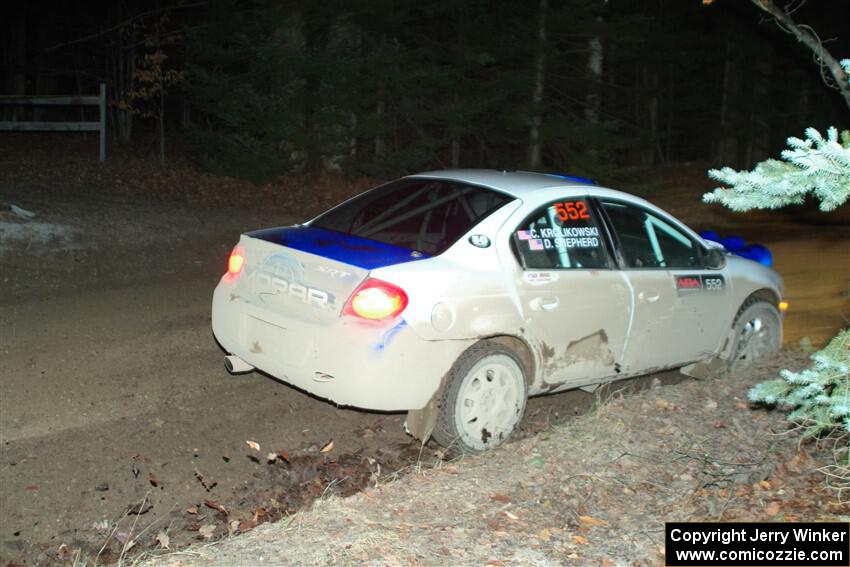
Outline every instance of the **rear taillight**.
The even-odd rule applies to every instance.
[[[244,249],[238,246],[232,250],[228,260],[228,270],[227,272],[229,276],[234,277],[241,273],[245,260]]]
[[[377,320],[393,318],[399,315],[406,307],[408,303],[408,296],[401,288],[393,284],[377,279],[369,278],[356,289],[347,302],[343,311],[346,314],[372,320]]]

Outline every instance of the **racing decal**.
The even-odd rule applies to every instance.
[[[692,274],[694,275],[678,275],[675,277],[676,281],[676,289],[679,294],[695,292],[721,292],[725,287],[725,278],[720,274],[706,275]]]
[[[345,278],[351,275],[351,272],[340,270],[326,266],[322,265],[317,265],[315,268],[316,270],[329,276],[333,278]]]
[[[527,271],[523,273],[523,279],[527,282],[533,285],[536,284],[543,284],[558,280],[558,273],[547,271]]]
[[[708,292],[717,292],[722,291],[725,287],[725,280],[723,276],[718,274],[714,274],[712,275],[703,275],[702,278],[703,289]]]
[[[676,276],[676,289],[679,294],[685,293],[702,291],[703,286],[701,276],[697,274],[695,275],[682,275]]]
[[[522,241],[527,241],[530,250],[586,248],[596,248],[600,246],[599,237],[599,231],[596,226],[576,227],[556,227],[522,230],[516,232],[517,238]]]
[[[489,238],[484,235],[476,234],[470,236],[468,240],[472,245],[481,248],[486,248],[490,246],[491,242]]]
[[[562,222],[566,222],[578,220],[590,220],[590,215],[588,211],[586,203],[583,201],[567,201],[555,204],[554,208],[557,215]]]

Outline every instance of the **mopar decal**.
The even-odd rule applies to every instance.
[[[304,283],[303,268],[302,264],[290,255],[283,253],[276,253],[263,260],[253,272],[249,275],[248,280],[254,283],[258,288],[258,294],[261,299],[266,295],[286,296],[306,304],[325,309],[333,309],[334,301],[333,295],[325,291],[308,286]]]
[[[325,291],[314,288],[290,281],[263,271],[257,271],[251,273],[250,280],[254,281],[260,286],[265,287],[271,291],[260,292],[261,298],[264,293],[275,295],[284,295],[297,300],[303,303],[325,309],[329,309],[333,307],[334,299],[332,295]]]

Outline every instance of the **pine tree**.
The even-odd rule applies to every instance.
[[[754,402],[793,408],[788,415],[789,421],[800,425],[804,432],[804,437],[813,437],[830,433],[837,427],[850,434],[850,380],[847,375],[850,371],[850,329],[845,329],[830,341],[827,347],[811,355],[812,367],[796,373],[786,369],[780,371],[781,378],[759,384],[750,390],[749,399]]]
[[[821,210],[830,211],[846,202],[850,195],[850,131],[842,131],[840,143],[837,128],[829,128],[826,139],[814,128],[806,129],[806,139],[788,138],[789,147],[781,154],[785,161],[770,160],[760,163],[751,171],[735,171],[730,168],[709,171],[710,176],[730,186],[716,189],[702,196],[704,202],[718,202],[736,211],[746,211],[758,208],[778,208],[786,205],[802,203],[809,194],[820,201]],[[850,329],[844,329],[826,347],[810,356],[814,364],[799,373],[785,369],[780,371],[780,378],[759,384],[750,390],[749,399],[753,402],[779,406],[790,410],[786,419],[803,429],[804,437],[835,437],[835,465],[822,469],[835,484],[841,500],[850,490]],[[850,75],[850,58],[840,61],[846,73]]]

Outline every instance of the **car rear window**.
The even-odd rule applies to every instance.
[[[344,203],[322,215],[309,224],[312,226],[345,233],[434,255],[440,254],[486,217],[514,198],[487,188],[449,180],[422,178],[404,178],[375,188]]]

